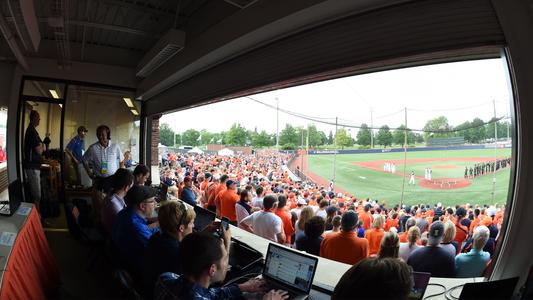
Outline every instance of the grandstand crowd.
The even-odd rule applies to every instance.
[[[138,165],[133,172],[120,168],[113,177],[113,190],[104,201],[102,208],[102,222],[111,237],[121,260],[145,294],[159,299],[180,298],[209,299],[224,299],[240,296],[244,292],[266,292],[265,299],[286,299],[287,293],[276,290],[267,291],[263,281],[254,279],[241,284],[215,288],[209,286],[224,279],[229,251],[230,232],[222,229],[221,239],[207,234],[193,232],[195,213],[191,206],[197,205],[215,212],[221,218],[227,218],[234,225],[269,240],[315,255],[354,266],[340,280],[332,297],[338,299],[348,298],[358,285],[365,288],[356,292],[364,298],[405,298],[412,285],[410,276],[399,276],[413,271],[430,273],[435,277],[473,277],[482,276],[491,262],[503,219],[505,207],[471,205],[467,203],[447,207],[439,203],[424,203],[402,206],[385,201],[334,192],[330,187],[323,187],[309,181],[301,182],[287,168],[292,155],[266,149],[250,155],[223,156],[207,154],[165,154],[159,175],[165,194],[157,205],[154,190],[144,185],[150,173],[144,165]],[[389,282],[389,289],[381,289],[383,282]],[[157,218],[152,217],[157,209]]]

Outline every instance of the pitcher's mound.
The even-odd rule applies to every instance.
[[[437,178],[430,180],[420,180],[418,184],[422,187],[431,189],[440,190],[450,190],[463,188],[467,187],[471,185],[471,181],[467,179],[453,178]]]

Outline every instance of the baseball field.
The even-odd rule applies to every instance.
[[[336,155],[335,182],[337,188],[341,191],[352,194],[359,198],[367,198],[385,200],[391,204],[400,203],[403,184],[404,186],[404,203],[409,204],[427,203],[432,204],[440,202],[446,205],[451,205],[468,203],[473,204],[503,204],[507,202],[511,166],[503,168],[494,173],[489,173],[471,178],[465,178],[465,167],[473,167],[477,163],[487,162],[510,157],[511,149],[478,149],[474,150],[447,150],[407,152],[406,161],[403,153],[342,154]],[[307,155],[307,165],[303,167],[313,179],[322,184],[326,184],[333,179],[333,168],[334,155]],[[395,172],[385,171],[383,166],[387,163],[395,165]],[[426,167],[431,169],[431,181],[425,177]],[[410,175],[413,171],[415,176],[415,184],[409,184]],[[405,176],[405,186],[403,182]],[[494,198],[492,194],[494,189]]]

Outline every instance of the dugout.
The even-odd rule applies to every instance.
[[[489,279],[502,279],[520,275],[522,283],[533,260],[531,233],[527,230],[532,227],[533,199],[533,163],[526,155],[533,152],[531,138],[533,127],[527,117],[532,111],[533,87],[533,39],[533,3],[529,1],[480,0],[468,1],[341,1],[329,0],[267,1],[263,0],[235,1],[188,0],[178,1],[103,1],[10,1],[1,5],[0,26],[2,34],[0,52],[1,106],[7,109],[6,126],[7,164],[0,169],[4,191],[8,183],[24,179],[21,161],[22,135],[29,108],[38,106],[47,117],[46,122],[53,135],[53,147],[62,151],[69,136],[79,124],[113,122],[112,130],[123,143],[133,150],[137,161],[157,166],[158,121],[161,114],[255,93],[345,76],[434,63],[499,57],[508,64],[514,97],[513,150],[513,171],[503,238]],[[59,158],[58,168],[66,168]]]

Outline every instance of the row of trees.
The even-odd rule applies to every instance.
[[[464,137],[465,141],[471,143],[478,143],[488,139],[494,138],[494,123],[486,124],[478,118],[463,123],[455,127],[450,126],[446,117],[442,116],[428,121],[424,128],[424,134],[412,132],[409,128],[405,129],[403,125],[396,129],[392,130],[386,125],[382,126],[377,132],[371,130],[368,125],[363,123],[357,133],[356,138],[352,137],[350,131],[344,128],[339,128],[335,135],[332,130],[327,134],[318,130],[313,123],[306,128],[293,126],[288,124],[279,132],[279,145],[286,149],[293,149],[308,145],[313,148],[318,146],[335,144],[341,148],[350,147],[356,144],[367,147],[371,145],[372,139],[375,145],[380,145],[384,147],[395,145],[404,146],[405,132],[407,132],[407,145],[413,145],[419,143],[427,142],[429,138],[437,137]],[[204,145],[212,143],[238,146],[249,145],[255,147],[268,147],[276,145],[276,135],[267,133],[266,131],[248,130],[238,123],[234,123],[228,131],[215,133],[204,130],[189,129],[181,134],[175,133],[168,124],[163,123],[160,127],[160,140],[163,145],[170,146],[177,144],[193,146]],[[498,137],[506,136],[509,124],[502,122],[498,122]]]

